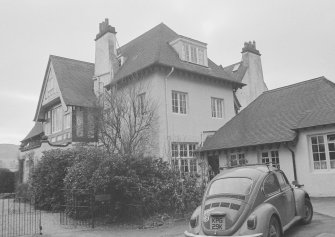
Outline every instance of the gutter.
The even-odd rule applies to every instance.
[[[164,83],[165,91],[164,89],[165,103],[165,111],[166,127],[166,138],[167,144],[168,146],[169,139],[169,135],[168,130],[169,132],[168,121],[168,114],[167,109],[168,111],[167,98],[167,80],[171,75],[174,71],[175,68],[173,67],[171,67],[171,71],[169,72],[165,78]],[[170,163],[172,163],[172,160],[170,160]]]
[[[297,173],[296,168],[295,153],[289,146],[288,143],[285,143],[285,144],[290,152],[291,152],[292,156],[293,170],[294,174],[294,178],[297,183],[298,183]]]

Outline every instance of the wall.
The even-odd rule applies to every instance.
[[[170,71],[155,73],[152,77],[152,94],[157,99],[159,119],[159,128],[160,154],[165,160],[169,160],[170,154],[170,142],[195,142],[200,143],[202,140],[202,135],[203,131],[215,131],[221,127],[235,115],[233,97],[233,91],[231,85],[207,79],[202,79],[191,77],[187,75],[174,72],[170,75],[166,82],[166,90],[165,87],[165,78]],[[172,112],[172,91],[184,92],[187,93],[187,114],[177,114]],[[211,97],[222,98],[224,101],[223,118],[212,118],[211,111]],[[166,92],[166,101],[165,98],[165,90]]]
[[[246,107],[262,93],[268,90],[266,85],[264,81],[262,68],[261,57],[258,55],[250,52],[246,52],[242,54],[242,64],[248,68],[241,82],[247,84],[241,89],[237,89],[236,95],[242,107],[240,108],[243,109]]]
[[[335,125],[331,128],[322,128],[299,132],[299,139],[295,150],[296,154],[297,175],[300,183],[304,184],[304,188],[309,192],[311,196],[335,196],[335,169],[331,170],[323,171],[314,171],[312,161],[313,161],[311,147],[307,144],[309,144],[308,138],[312,135],[316,135],[330,133],[335,133]]]

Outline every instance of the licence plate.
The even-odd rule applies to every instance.
[[[211,217],[210,222],[210,228],[214,230],[225,230],[225,218],[221,216],[219,217]]]

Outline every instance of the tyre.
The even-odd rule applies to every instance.
[[[311,223],[313,216],[313,208],[310,200],[306,198],[305,201],[305,207],[304,205],[305,212],[305,216],[301,221],[301,223],[305,225],[306,224],[307,224]]]
[[[275,216],[272,216],[270,220],[268,230],[268,235],[266,236],[271,237],[280,237],[282,236],[281,232],[281,228],[278,220]]]

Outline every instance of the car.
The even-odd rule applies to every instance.
[[[313,207],[308,193],[304,190],[295,181],[291,186],[283,171],[268,165],[249,165],[247,166],[239,167],[226,170],[213,178],[208,185],[203,197],[202,203],[193,213],[189,222],[189,229],[184,232],[185,237],[218,236],[281,237],[286,230],[296,223],[309,224],[313,217]]]

